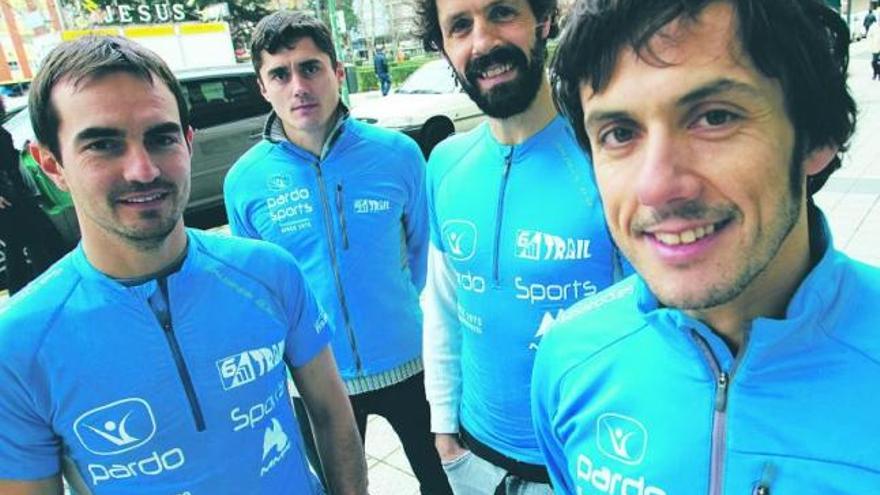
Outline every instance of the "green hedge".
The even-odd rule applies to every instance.
[[[393,63],[389,64],[393,87],[402,83],[405,79],[417,69],[426,63],[436,58],[430,57],[418,57],[399,63]],[[357,76],[358,92],[370,91],[379,89],[378,80],[371,64],[355,68]]]

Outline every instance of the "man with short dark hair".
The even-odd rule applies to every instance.
[[[428,164],[427,183],[431,231],[427,288],[424,294],[426,383],[437,447],[456,495],[506,494],[532,495],[552,492],[531,422],[528,391],[534,354],[547,328],[562,310],[606,287],[620,276],[621,265],[607,230],[589,164],[577,146],[571,127],[555,112],[545,71],[546,42],[556,34],[555,0],[422,0],[419,5],[423,45],[428,49],[439,50],[453,68],[460,84],[488,117],[488,121],[465,134],[447,139],[433,150]]]
[[[588,0],[580,3],[561,41],[554,65],[560,102],[590,156],[612,235],[639,274],[570,309],[544,340],[536,360],[532,391],[535,426],[556,489],[563,493],[734,494],[874,493],[880,489],[879,421],[880,360],[877,331],[880,320],[880,270],[850,259],[833,248],[830,229],[812,198],[836,168],[855,126],[856,106],[847,88],[848,31],[840,16],[820,0]]]
[[[368,414],[378,414],[387,419],[399,438],[424,494],[446,494],[450,491],[433,445],[423,381],[421,353],[421,313],[418,296],[424,283],[427,230],[424,184],[424,160],[418,145],[407,136],[351,119],[339,98],[344,69],[337,59],[328,28],[309,14],[281,10],[260,20],[253,33],[252,56],[262,94],[273,107],[262,139],[238,161],[227,176],[224,191],[230,226],[233,234],[277,243],[295,256],[334,328],[333,350],[353,408],[362,440],[366,435]],[[307,432],[309,419],[300,413],[301,427]],[[296,397],[295,404],[299,412],[303,403]],[[317,470],[322,466],[311,456]]]
[[[272,245],[185,229],[182,214],[189,197],[193,132],[181,88],[167,66],[155,54],[129,40],[116,37],[86,37],[57,46],[45,60],[31,87],[30,114],[38,143],[30,148],[45,173],[72,197],[82,236],[80,245],[0,309],[0,493],[7,495],[61,495],[62,473],[78,494],[212,493],[324,494],[302,451],[300,435],[287,395],[287,364],[312,416],[323,459],[335,467],[328,471],[330,493],[366,495],[366,465],[351,412],[328,343],[327,318],[315,302],[292,257]]]
[[[384,45],[379,44],[375,50],[373,59],[374,71],[380,84],[380,89],[383,96],[385,96],[389,93],[391,86],[391,79],[387,56],[385,52]]]

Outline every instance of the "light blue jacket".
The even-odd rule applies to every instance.
[[[278,123],[274,114],[267,123],[267,136],[239,159],[226,178],[224,192],[230,228],[234,234],[273,242],[294,255],[322,307],[327,311],[334,333],[332,345],[340,373],[345,381],[384,372],[420,357],[422,316],[418,298],[425,281],[428,234],[424,188],[424,159],[416,143],[408,136],[343,117],[320,158],[287,140],[270,140],[269,131]]]
[[[703,324],[679,310],[661,307],[640,278],[632,277],[573,309],[551,330],[537,354],[533,384],[534,421],[556,492],[564,494],[591,493],[657,495],[698,494],[768,494],[779,495],[880,493],[880,277],[880,270],[854,261],[829,247],[792,297],[784,319],[756,318],[737,357],[723,341]]]
[[[169,323],[163,328],[148,301],[159,285],[155,280],[133,287],[126,287],[94,269],[79,247],[12,299],[0,312],[0,479],[36,480],[60,473],[62,459],[68,460],[69,478],[78,479],[94,494],[322,494],[301,447],[301,436],[288,398],[286,364],[302,367],[329,344],[327,320],[311,296],[291,256],[269,244],[189,230],[187,255],[179,271],[167,276]]]
[[[458,320],[445,326],[445,333],[455,337],[426,340],[426,390],[431,402],[433,431],[458,431],[458,425],[439,425],[442,416],[456,416],[465,429],[478,440],[506,456],[533,464],[542,463],[531,421],[528,391],[535,351],[546,328],[562,310],[610,285],[620,270],[589,163],[577,145],[570,126],[558,116],[543,129],[520,144],[510,146],[497,143],[487,123],[443,142],[431,154],[427,179],[432,243],[445,259],[454,293],[451,301],[442,302]],[[450,346],[461,351],[454,368],[429,367],[429,359],[446,351],[431,349],[439,341],[455,341]],[[460,372],[460,380],[447,377]]]

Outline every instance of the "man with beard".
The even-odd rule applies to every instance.
[[[366,466],[354,419],[331,352],[327,319],[316,303],[290,255],[274,245],[185,229],[181,215],[189,197],[193,132],[182,90],[167,66],[155,54],[122,37],[87,37],[57,46],[45,59],[30,92],[30,114],[38,143],[30,150],[53,182],[71,193],[83,239],[79,246],[7,303],[0,316],[0,493],[7,495],[62,495],[62,471],[76,493],[157,493],[324,494],[301,449],[300,434],[287,395],[287,364],[310,412],[333,494],[366,495]]]
[[[531,424],[528,389],[535,351],[549,325],[563,309],[611,284],[619,277],[620,263],[606,229],[599,199],[587,162],[577,146],[571,127],[555,111],[544,70],[545,44],[557,31],[554,0],[424,0],[420,7],[425,48],[439,50],[450,63],[463,87],[490,119],[467,134],[451,137],[435,148],[429,160],[427,182],[431,236],[428,281],[424,295],[425,323],[424,350],[426,384],[437,448],[456,494],[544,494],[552,492]]]
[[[639,274],[569,310],[543,343],[536,360],[533,387],[535,425],[555,488],[562,493],[717,494],[879,493],[880,489],[880,421],[880,347],[878,341],[880,270],[852,260],[834,249],[827,223],[812,198],[840,163],[840,153],[854,130],[856,106],[847,89],[848,31],[840,16],[820,0],[584,0],[559,46],[554,72],[559,77],[559,100],[592,160],[611,233]]]

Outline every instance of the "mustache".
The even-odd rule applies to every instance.
[[[149,183],[133,182],[128,182],[124,184],[113,188],[110,193],[110,197],[115,200],[124,195],[132,193],[136,193],[160,190],[166,192],[174,192],[177,190],[177,186],[173,183],[164,179],[158,178]]]
[[[475,58],[469,61],[465,68],[465,75],[468,80],[474,83],[478,77],[489,68],[494,65],[500,65],[509,64],[515,67],[521,68],[527,66],[528,62],[526,55],[523,51],[512,45],[502,45],[492,49],[490,52]]]
[[[641,233],[669,219],[696,220],[710,220],[713,224],[733,218],[737,215],[737,209],[731,205],[709,206],[700,201],[687,201],[657,209],[652,209],[634,218],[630,226],[630,230],[635,233]]]

